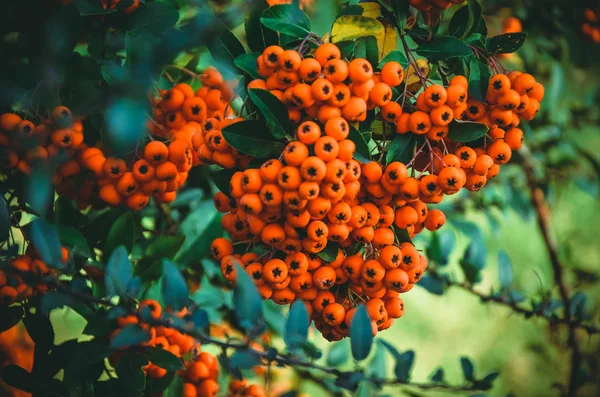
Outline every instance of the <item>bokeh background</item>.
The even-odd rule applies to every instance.
[[[510,16],[519,18],[528,37],[526,44],[516,53],[505,56],[502,61],[507,68],[528,71],[546,86],[546,94],[540,115],[524,129],[536,176],[544,190],[551,209],[551,225],[558,242],[560,259],[565,266],[566,283],[571,294],[578,293],[582,321],[598,325],[600,321],[600,117],[600,30],[597,23],[586,16],[586,9],[600,12],[600,2],[590,1],[535,0],[481,0],[491,36],[501,33],[503,20]],[[420,285],[404,296],[406,309],[404,317],[378,336],[402,351],[411,350],[417,353],[411,379],[426,382],[438,367],[444,368],[446,382],[459,385],[464,379],[458,358],[466,355],[473,361],[478,377],[498,370],[501,374],[488,396],[558,396],[569,377],[570,363],[566,326],[549,326],[549,321],[538,318],[525,318],[503,305],[483,301],[467,290],[453,286],[442,288],[432,280],[427,289]],[[558,296],[547,251],[529,200],[530,194],[521,159],[517,159],[479,193],[462,193],[447,205],[450,221],[444,229],[450,249],[448,264],[436,267],[454,282],[461,283],[465,278],[460,263],[472,239],[464,230],[464,221],[474,222],[482,230],[487,253],[481,280],[471,287],[484,295],[500,291],[498,258],[501,250],[508,254],[514,275],[511,289],[525,299],[520,305],[531,308],[531,300],[541,301],[549,295],[555,300]],[[210,229],[209,235],[222,234],[211,199],[214,169],[206,167],[191,176],[186,189],[170,209],[177,222],[196,213],[196,218],[181,223],[180,233],[199,235]],[[181,19],[207,7],[218,14],[238,38],[245,40],[243,11],[251,7],[250,3],[224,0],[192,2],[182,1]],[[577,334],[586,384],[579,392],[580,396],[600,396],[600,335],[589,336],[581,330]],[[343,5],[337,0],[302,0],[301,4],[311,19],[313,31],[324,36]],[[80,336],[85,324],[81,317],[69,309],[55,311],[52,315],[58,341]],[[218,271],[211,259],[203,259],[201,274],[193,272],[188,275],[203,284],[196,297],[197,302],[219,301],[219,292],[207,285],[206,278]],[[308,381],[300,383],[287,371],[274,378],[273,390],[295,387],[312,396],[326,395],[322,389]],[[202,46],[191,54],[179,54],[179,64],[193,60],[190,69],[201,70],[213,61],[207,50]],[[392,396],[449,395],[441,392],[423,392],[411,387],[385,388],[383,393]],[[333,346],[314,331],[310,339],[326,352]],[[433,243],[431,233],[424,233],[415,243],[424,250]],[[386,353],[386,372],[392,374],[393,358]],[[156,208],[148,208],[144,222],[150,222]],[[208,246],[201,244],[196,253],[208,256]],[[2,80],[10,80],[13,72],[7,71]],[[442,20],[447,22],[453,12],[446,12]],[[348,360],[343,366],[351,369],[352,363]],[[214,312],[214,321],[221,318]]]

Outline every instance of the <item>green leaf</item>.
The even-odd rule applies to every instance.
[[[123,246],[129,254],[134,246],[135,232],[135,224],[132,214],[128,212],[120,216],[110,228],[104,244],[103,255],[104,258],[109,258],[117,246]]]
[[[140,5],[136,11],[131,15],[130,20],[129,31],[139,34],[151,34],[155,36],[160,36],[170,29],[174,27],[177,22],[179,17],[179,13],[177,9],[166,2],[148,2]]]
[[[12,364],[8,364],[0,369],[0,376],[8,385],[16,388],[28,393],[32,392],[33,386],[37,383],[35,378],[26,370],[21,367]]]
[[[138,325],[131,324],[124,327],[112,338],[110,342],[110,346],[114,349],[119,349],[137,345],[149,341],[151,337],[149,333]]]
[[[262,299],[256,287],[240,263],[235,263],[236,281],[233,297],[236,317],[241,327],[248,331],[252,330],[262,322],[263,316]]]
[[[507,289],[512,286],[513,278],[512,264],[510,259],[508,255],[505,251],[501,249],[498,254],[498,268],[500,285],[502,289]]]
[[[430,378],[433,382],[438,383],[443,383],[444,381],[444,371],[442,368],[438,368],[431,376]]]
[[[288,111],[285,104],[267,90],[257,89],[248,90],[249,97],[263,115],[265,117],[267,126],[272,136],[278,139],[282,139],[291,133],[292,125],[289,119]]]
[[[11,223],[10,216],[7,206],[6,202],[2,196],[0,199],[0,242],[3,242],[7,240],[10,234]]]
[[[431,61],[437,61],[448,58],[467,56],[472,54],[471,48],[464,42],[452,36],[442,36],[431,41],[421,45],[416,50],[417,54],[426,57]]]
[[[347,339],[343,339],[339,341],[332,344],[329,350],[326,358],[326,362],[327,366],[333,367],[337,367],[347,362],[349,358],[350,354],[350,350],[348,344]]]
[[[299,38],[303,38],[310,33],[310,22],[308,17],[299,7],[292,4],[279,4],[267,8],[262,14],[260,19],[262,24],[266,27],[275,31],[295,37]]]
[[[524,43],[527,37],[527,33],[508,33],[489,38],[487,42],[487,51],[492,55],[501,54],[512,53],[518,50]]]
[[[469,86],[469,96],[479,101],[484,101],[491,76],[490,70],[486,62],[479,59],[474,55],[469,58],[469,74],[468,78]]]
[[[306,342],[308,335],[308,329],[310,320],[308,314],[304,301],[298,300],[292,304],[289,313],[285,328],[284,339],[286,345],[290,350],[294,350],[302,346]]]
[[[46,214],[49,205],[54,196],[51,183],[52,177],[51,169],[46,165],[35,165],[31,172],[26,178],[25,183],[25,197],[27,201],[36,212],[42,216]]]
[[[350,331],[351,349],[353,357],[357,360],[363,360],[368,356],[372,346],[373,339],[373,335],[371,323],[371,320],[368,314],[365,306],[362,304],[358,306],[350,326]]]
[[[377,65],[379,57],[379,52],[377,40],[373,35],[366,36],[356,39],[357,45],[354,52],[354,58],[365,58],[373,65]]]
[[[403,353],[396,357],[396,361],[395,374],[397,379],[405,382],[410,379],[410,375],[414,361],[415,355],[414,351],[409,350]]]
[[[184,381],[181,377],[177,376],[175,376],[173,380],[167,387],[162,394],[162,397],[179,397],[183,396],[183,389]]]
[[[62,266],[62,255],[61,244],[55,228],[40,217],[31,223],[30,230],[32,243],[36,251],[43,261],[53,268],[58,268]]]
[[[163,266],[162,289],[164,304],[176,311],[179,311],[185,307],[188,300],[188,289],[187,284],[181,273],[175,264],[168,260],[163,260]]]
[[[78,253],[82,255],[87,258],[91,258],[91,251],[86,240],[80,232],[72,226],[56,225],[56,228],[61,242],[66,246],[70,247]]]
[[[229,359],[229,368],[232,369],[244,370],[245,369],[251,369],[254,367],[261,365],[262,361],[260,356],[258,356],[255,352],[248,350],[247,351],[241,350],[237,350]]]
[[[247,120],[241,122],[235,123],[225,127],[222,131],[223,136],[230,145],[239,151],[250,155],[257,158],[269,158],[273,156],[279,156],[284,148],[283,142],[274,141],[264,124],[257,120]]]
[[[569,305],[569,315],[579,321],[585,318],[585,308],[587,301],[586,295],[581,292],[576,292],[570,300]]]
[[[465,38],[477,29],[482,13],[482,6],[475,0],[468,0],[467,5],[461,8],[455,13],[450,21],[448,29],[449,34],[458,38]]]
[[[23,322],[27,330],[27,332],[35,344],[37,349],[38,346],[48,350],[53,346],[55,337],[53,328],[49,318],[40,314],[29,314],[24,317]]]
[[[471,360],[467,357],[460,357],[460,362],[463,373],[464,376],[467,381],[471,381],[471,382],[475,380],[474,375],[474,366]]]
[[[253,1],[249,12],[245,22],[245,29],[248,47],[253,51],[261,53],[263,52],[265,48],[271,45],[276,45],[278,42],[278,38],[277,33],[262,25],[260,19],[263,12],[268,6],[267,2],[263,0]]]
[[[115,151],[115,155],[120,156],[133,150],[141,139],[146,127],[147,115],[145,107],[146,103],[127,98],[120,97],[110,102],[104,114],[104,121],[106,125],[106,137],[111,146]],[[135,51],[142,51],[150,44],[145,38],[129,33],[126,36],[126,44],[129,43]],[[128,62],[138,61],[144,63],[147,57],[140,55],[140,60],[135,59],[137,55],[128,53],[127,58]]]
[[[382,69],[385,64],[392,61],[400,63],[404,69],[408,68],[408,61],[406,57],[402,52],[398,51],[392,51],[389,53],[379,62],[378,67],[380,69]]]
[[[257,58],[262,55],[255,52],[253,53],[243,54],[236,57],[234,61],[234,65],[238,67],[241,70],[245,72],[253,78],[256,79],[263,78],[259,75],[258,71]]]
[[[342,55],[342,58],[350,59],[354,57],[355,52],[357,45],[357,41],[353,40],[343,40],[345,41],[340,41],[334,44],[339,48]]]
[[[208,45],[212,55],[216,60],[227,63],[229,65],[233,66],[236,58],[246,52],[242,44],[237,38],[220,19],[211,14],[205,13],[198,16],[201,23],[207,23],[204,21],[210,21],[213,25],[213,29],[209,32],[206,33],[210,35]]]
[[[49,291],[41,297],[38,307],[40,314],[48,316],[52,310],[62,307],[69,306],[73,306],[74,302],[73,298],[65,294],[55,291]]]
[[[494,381],[500,374],[499,372],[492,372],[487,375],[481,380],[477,383],[480,384],[482,389],[486,390],[491,389],[492,385]]]
[[[117,11],[115,10],[117,9],[105,8],[101,2],[94,0],[76,0],[75,2],[81,16],[85,16],[94,15],[105,15],[110,14]]]
[[[318,256],[326,262],[333,262],[336,258],[338,254],[339,250],[339,244],[329,241],[324,249],[317,254]]]
[[[159,347],[149,347],[145,349],[144,353],[149,361],[161,368],[162,368],[168,371],[175,371],[182,370],[185,368],[180,358],[179,358],[172,353]]]
[[[410,6],[409,0],[393,0],[391,2],[394,16],[395,17],[396,26],[401,35],[406,26],[407,18],[409,15],[409,4]]]
[[[123,246],[118,246],[112,253],[106,266],[105,275],[105,284],[107,296],[127,296],[128,287],[133,275],[133,266],[131,262],[128,258],[128,254],[126,250]]]
[[[355,143],[356,149],[354,154],[354,158],[363,163],[367,163],[371,161],[371,157],[369,147],[363,135],[354,127],[350,125],[350,129],[349,133],[348,138]]]
[[[172,259],[177,253],[185,241],[186,236],[161,236],[160,238],[153,241],[146,249],[144,253],[144,258],[161,259]]]
[[[475,122],[454,120],[449,127],[449,138],[456,142],[469,142],[474,141],[484,136],[488,132],[488,127],[484,124]]]
[[[11,328],[15,325],[20,321],[24,314],[23,308],[20,306],[0,306],[0,333],[1,333]]]
[[[375,347],[375,353],[368,366],[368,372],[371,378],[378,379],[385,379],[387,370],[386,368],[385,349],[382,345],[378,343]]]
[[[423,288],[432,294],[441,296],[444,292],[444,286],[438,278],[435,278],[425,274],[421,279],[417,285]]]
[[[389,164],[392,162],[399,161],[404,163],[408,163],[412,157],[415,141],[410,135],[412,134],[404,134],[402,135],[398,135],[393,139],[388,148],[386,155],[386,163]]]
[[[126,351],[120,358],[115,367],[121,392],[125,395],[141,395],[146,385],[146,377],[142,367],[148,364],[147,358],[141,353],[130,351]],[[121,333],[131,326],[127,326],[121,330],[115,339],[118,338]],[[142,329],[137,326],[132,326],[137,328]]]
[[[180,229],[180,234],[185,235],[186,239],[174,258],[175,262],[182,266],[189,266],[193,264],[197,264],[199,259],[210,255],[210,245],[214,238],[221,237],[223,232],[219,214],[216,210],[212,200],[204,200],[201,204],[190,213],[181,224]]]
[[[463,270],[468,281],[472,283],[478,282],[480,279],[480,272],[485,266],[487,251],[482,237],[480,241],[471,241],[460,263]]]
[[[456,244],[456,240],[454,232],[446,228],[432,234],[432,240],[430,244],[427,248],[427,257],[439,265],[444,266],[448,264],[448,260],[451,253]]]

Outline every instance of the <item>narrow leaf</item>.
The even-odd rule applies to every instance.
[[[41,218],[39,218],[31,223],[31,237],[34,248],[43,261],[52,267],[57,268],[62,266],[62,253],[61,246],[58,235],[54,227]]]
[[[507,289],[511,287],[513,281],[513,277],[512,264],[510,259],[508,255],[504,250],[500,250],[498,254],[498,265],[499,277],[500,285],[502,289]]]
[[[257,89],[248,89],[249,97],[263,115],[265,117],[268,129],[273,137],[279,139],[285,138],[286,135],[291,133],[292,127],[288,114],[287,106],[267,90]]]
[[[261,322],[263,317],[262,300],[257,288],[241,265],[241,263],[236,263],[234,271],[236,272],[236,283],[233,298],[236,316],[240,325],[248,331],[254,329]]]
[[[358,307],[352,320],[350,328],[351,348],[353,357],[357,360],[362,360],[366,358],[370,352],[373,340],[373,333],[371,324],[371,320],[368,314],[365,306],[361,304]]]
[[[487,133],[488,129],[486,125],[481,123],[466,121],[454,120],[449,127],[449,132],[448,137],[456,142],[469,142],[474,141],[482,137]]]
[[[303,38],[310,33],[310,22],[308,17],[298,6],[291,4],[279,4],[267,8],[262,14],[260,19],[262,24],[266,27],[275,31],[299,38]]]
[[[163,260],[163,268],[162,287],[163,299],[166,305],[176,311],[183,309],[185,307],[188,300],[188,289],[187,284],[181,273],[175,264],[168,260]]]
[[[309,317],[304,301],[298,300],[292,304],[289,313],[285,328],[284,340],[289,349],[292,350],[302,346],[307,339],[308,335]]]

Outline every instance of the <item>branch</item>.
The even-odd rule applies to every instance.
[[[542,310],[535,310],[524,307],[507,297],[498,295],[492,295],[476,290],[473,285],[465,281],[461,282],[453,281],[433,267],[429,267],[426,273],[433,278],[444,283],[450,287],[456,287],[478,297],[484,302],[492,302],[509,308],[514,312],[522,315],[526,318],[535,317],[544,319],[551,325],[564,325],[585,331],[590,335],[600,334],[600,328],[590,324],[585,324],[572,319],[569,317],[558,317],[545,315]]]
[[[551,229],[551,212],[543,190],[540,186],[540,182],[535,174],[535,168],[534,159],[527,147],[523,146],[519,151],[523,159],[522,166],[531,195],[531,203],[535,210],[539,228],[541,232],[550,260],[554,277],[554,281],[558,288],[561,299],[563,303],[564,315],[566,319],[570,318],[569,308],[570,304],[569,294],[564,279],[564,266],[559,257],[559,252],[558,243]],[[581,355],[576,337],[576,329],[574,325],[569,322],[568,343],[572,353],[571,362],[571,371],[568,386],[567,396],[574,396],[577,388],[576,376],[579,370]]]
[[[191,336],[203,344],[211,344],[219,347],[224,350],[230,349],[247,351],[259,357],[267,363],[275,363],[282,366],[288,366],[295,369],[302,375],[307,374],[312,369],[338,378],[350,376],[353,372],[346,372],[330,367],[321,365],[312,361],[308,361],[290,354],[278,353],[274,355],[270,352],[256,350],[250,346],[250,341],[244,343],[217,339],[208,335],[197,329],[191,321],[182,326],[178,326],[170,319],[164,319],[142,318],[141,313],[125,310],[126,314],[136,316],[140,320],[151,326],[161,326],[174,329],[184,334]],[[419,388],[425,390],[438,390],[450,393],[486,391],[477,381],[462,385],[455,385],[436,383],[421,383],[398,379],[381,379],[374,377],[365,377],[362,379],[377,385],[395,385]],[[115,307],[124,307],[113,303],[105,299],[81,292],[72,290],[61,282],[57,280],[53,281],[47,279],[42,282],[53,287],[58,291],[86,303]],[[319,378],[312,373],[308,379],[315,381]],[[326,387],[322,380],[318,384]]]

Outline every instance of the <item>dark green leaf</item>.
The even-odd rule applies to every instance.
[[[117,156],[126,154],[134,149],[140,140],[146,127],[147,115],[145,107],[146,103],[126,98],[117,98],[109,103],[104,114],[104,120],[106,127],[106,137],[112,148]],[[150,43],[146,38],[129,33],[126,35],[126,45],[130,45],[133,52],[139,51],[143,52]],[[132,62],[137,61],[136,54],[128,53],[128,62]],[[141,56],[140,63],[145,63],[147,56]]]
[[[80,232],[75,228],[70,226],[56,225],[56,228],[60,237],[60,240],[65,246],[70,247],[78,253],[86,257],[87,258],[91,257],[91,252],[87,242]]]
[[[146,378],[142,367],[148,364],[147,358],[142,354],[137,352],[127,351],[120,358],[115,367],[120,387],[124,395],[141,395],[146,385]],[[120,333],[124,331],[125,327]]]
[[[223,169],[215,172],[211,175],[214,183],[219,190],[225,194],[230,197],[231,196],[230,191],[230,183],[232,175],[237,171],[228,169]]]
[[[484,390],[487,390],[491,388],[494,381],[501,374],[498,372],[492,372],[485,376],[482,380],[478,382]]]
[[[585,308],[587,301],[587,297],[581,292],[576,292],[570,300],[569,305],[569,315],[579,321],[584,320],[585,312]]]
[[[408,66],[408,61],[406,57],[402,52],[398,51],[392,51],[389,53],[379,62],[378,67],[380,70],[387,63],[392,61],[400,63],[405,70]]]
[[[390,145],[386,154],[386,163],[388,164],[392,162],[399,161],[403,162],[405,164],[409,162],[413,155],[414,143],[415,143],[410,134],[405,134],[401,135],[397,135],[392,141]]]
[[[51,169],[46,165],[35,165],[31,172],[26,178],[25,183],[25,197],[27,201],[36,212],[42,216],[45,215],[51,200],[54,197],[51,183],[52,177]]]
[[[221,218],[215,208],[212,200],[203,200],[201,204],[190,213],[181,224],[179,232],[187,237],[174,259],[180,266],[189,266],[193,264],[198,264],[199,259],[210,255],[210,244],[216,238],[222,236]]]
[[[0,200],[0,242],[3,242],[7,240],[10,234],[11,223],[10,216],[6,203],[3,197]]]
[[[235,269],[232,270],[236,272],[236,283],[233,298],[236,316],[241,327],[248,331],[253,329],[262,322],[263,314],[261,297],[256,287],[244,269],[239,261],[235,260]]]
[[[368,314],[365,306],[361,304],[357,309],[351,323],[350,329],[351,349],[353,357],[357,360],[364,360],[369,354],[373,340],[373,335],[370,318]]]
[[[251,369],[254,367],[261,365],[262,361],[260,357],[255,352],[239,350],[232,354],[229,360],[229,368],[232,369],[244,370],[245,369]]]
[[[158,366],[168,371],[176,371],[181,370],[185,368],[180,358],[179,358],[172,353],[159,347],[149,347],[145,349],[144,353],[149,361]]]
[[[427,249],[427,257],[431,260],[442,266],[447,265],[449,257],[456,243],[455,235],[453,231],[445,228],[433,234],[431,242]]]
[[[164,304],[176,311],[179,311],[185,307],[188,300],[188,289],[187,284],[181,273],[175,264],[168,260],[163,260],[163,266],[162,289]]]
[[[357,46],[354,54],[356,58],[365,58],[373,65],[377,65],[379,57],[379,52],[377,40],[374,36],[369,35],[357,39]]]
[[[468,78],[469,86],[469,97],[470,97],[479,101],[484,101],[491,76],[490,70],[486,62],[481,60],[475,56],[469,57],[469,74]]]
[[[73,306],[74,302],[73,298],[68,295],[55,291],[49,291],[41,297],[40,302],[38,307],[41,315],[48,315],[54,309],[66,306]]]
[[[120,216],[110,228],[104,244],[103,254],[103,258],[109,258],[117,246],[121,246],[129,253],[133,248],[135,237],[135,224],[132,214],[128,212]]]
[[[467,5],[461,8],[455,13],[450,22],[448,30],[450,35],[460,38],[465,38],[477,29],[482,13],[482,6],[475,0],[468,0]]]
[[[504,250],[500,250],[498,254],[498,265],[499,277],[500,285],[502,289],[507,289],[511,287],[513,281],[513,277],[512,264],[510,259],[508,255]]]
[[[472,54],[472,51],[466,43],[452,36],[442,36],[419,46],[416,50],[417,54],[426,57],[431,61],[436,61],[448,58],[467,56]]]
[[[145,34],[147,33],[159,36],[163,34],[168,30],[174,27],[178,20],[179,16],[178,10],[171,5],[165,2],[148,2],[150,3],[141,4],[135,12],[131,15],[130,22],[130,26],[129,30],[137,34]]]
[[[326,262],[333,262],[336,258],[338,254],[339,250],[339,244],[329,241],[324,249],[317,254],[318,256]]]
[[[138,325],[128,325],[119,330],[119,332],[110,340],[110,346],[115,349],[119,349],[141,344],[150,340],[150,334],[145,330]]]
[[[262,54],[256,53],[250,53],[246,54],[243,54],[236,57],[233,64],[253,78],[256,79],[263,78],[259,75],[258,71],[257,58]]]
[[[461,366],[463,373],[464,376],[467,381],[474,381],[474,366],[471,360],[467,357],[461,357],[460,360]]]
[[[263,123],[257,120],[247,120],[241,122],[235,123],[225,127],[222,131],[224,137],[229,144],[240,152],[245,153],[257,158],[269,158],[273,156],[279,156],[284,147],[283,143],[274,140]]]
[[[39,346],[49,350],[54,345],[54,331],[49,318],[40,314],[29,314],[24,317],[23,322],[30,337],[36,345],[36,349]]]
[[[343,339],[339,341],[332,344],[328,352],[326,359],[326,364],[331,367],[337,367],[347,362],[349,358],[350,354],[350,350],[348,344],[347,339]]]
[[[23,316],[24,312],[22,306],[0,306],[0,333],[1,333],[11,328],[20,321]]]
[[[343,8],[336,18],[339,18],[340,16],[349,15],[356,15],[361,16],[364,10],[360,5],[353,4],[355,5],[349,5]]]
[[[62,266],[62,255],[61,244],[55,228],[40,217],[30,224],[31,240],[36,251],[43,261],[52,267],[57,268]]]
[[[375,353],[368,366],[368,371],[370,378],[377,379],[385,379],[387,370],[386,367],[385,348],[380,344],[376,344],[375,349]]]
[[[0,375],[6,384],[29,393],[31,392],[36,383],[35,378],[27,371],[21,367],[12,364],[8,364],[0,369]]]
[[[336,43],[342,55],[342,58],[350,59],[354,57],[355,52],[357,45],[357,41],[353,40],[345,40]]]
[[[214,31],[208,32],[212,37],[208,37],[209,41],[208,46],[214,58],[233,66],[236,58],[246,52],[242,44],[238,39],[227,27],[220,19],[210,14],[202,14],[199,16],[200,20],[204,19],[212,22],[214,26]]]
[[[443,383],[444,381],[444,371],[442,368],[439,368],[431,375],[430,379],[434,382],[439,383]]]
[[[306,14],[297,6],[290,4],[279,4],[267,8],[262,14],[260,20],[263,25],[275,31],[299,38],[303,38],[310,33],[310,22]]]
[[[250,98],[265,118],[268,129],[273,137],[279,139],[285,138],[285,136],[291,133],[292,127],[288,114],[287,106],[267,90],[257,89],[250,89],[248,92]]]
[[[501,54],[512,53],[518,50],[524,43],[527,37],[527,33],[509,33],[501,35],[492,37],[488,39],[487,44],[487,51],[492,55]]]
[[[128,285],[132,278],[133,274],[133,266],[128,257],[128,254],[126,250],[123,246],[118,246],[113,252],[108,261],[105,272],[105,283],[107,296],[127,296],[128,290]]]
[[[277,33],[262,25],[260,20],[262,12],[269,6],[265,0],[259,0],[257,1],[253,1],[249,12],[245,22],[245,28],[248,47],[253,51],[262,53],[267,46],[278,44],[278,38]]]
[[[183,396],[183,387],[184,381],[181,377],[177,376],[175,376],[173,380],[167,387],[162,394],[162,397],[179,397]]]
[[[488,127],[484,124],[475,122],[454,120],[449,127],[449,138],[456,142],[469,142],[474,141],[484,136],[488,132]]]
[[[391,1],[393,12],[395,19],[396,25],[401,35],[404,28],[405,30],[407,18],[409,15],[409,4],[410,6],[409,0],[394,0]]]
[[[415,356],[414,351],[410,350],[399,355],[396,360],[395,374],[398,380],[404,381],[408,381],[410,379],[410,375],[412,368]]]
[[[417,285],[425,289],[429,292],[435,295],[443,295],[444,291],[444,286],[439,279],[430,276],[425,274],[421,279]]]
[[[292,350],[299,348],[306,342],[308,336],[309,316],[304,301],[298,300],[292,304],[289,313],[285,328],[284,340],[288,348]]]
[[[186,238],[185,236],[162,236],[159,238],[152,242],[146,249],[144,255],[146,258],[161,259],[172,259],[177,253],[179,249],[180,249]]]
[[[196,309],[192,314],[190,319],[196,329],[204,329],[209,326],[209,319],[208,315],[206,311],[202,309]]]
[[[84,16],[95,15],[103,15],[110,14],[116,11],[115,9],[107,8],[104,7],[102,2],[94,0],[76,0],[75,2],[79,11],[80,15]]]
[[[354,154],[354,158],[363,163],[367,163],[371,161],[371,157],[369,148],[367,143],[363,135],[354,127],[350,125],[350,131],[348,137],[348,139],[352,140],[355,144],[356,150]]]
[[[480,272],[485,266],[486,255],[487,255],[485,244],[483,241],[472,241],[469,245],[460,263],[463,270],[468,281],[472,283],[478,282],[481,277]]]

